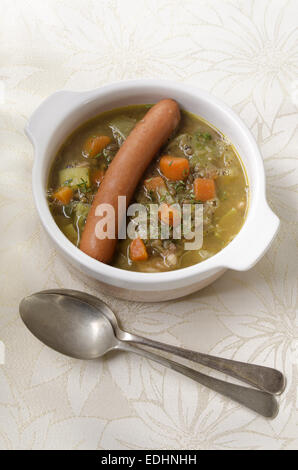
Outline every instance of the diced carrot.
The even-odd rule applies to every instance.
[[[87,139],[84,145],[83,150],[83,155],[89,158],[92,158],[99,154],[111,141],[111,138],[107,136],[102,135],[100,136],[92,136]]]
[[[210,199],[212,199],[216,197],[215,183],[213,179],[196,178],[194,182],[194,191],[195,199],[204,202]]]
[[[160,219],[163,223],[168,224],[172,226],[175,226],[179,224],[181,219],[179,212],[173,207],[165,203],[162,203],[159,207],[158,214]]]
[[[101,169],[97,169],[97,170],[92,171],[91,176],[91,182],[92,184],[96,184],[98,186],[102,181],[104,177],[105,171]]]
[[[148,255],[146,247],[142,239],[138,238],[136,238],[131,242],[130,247],[130,257],[132,261],[144,261],[148,259]]]
[[[162,189],[166,189],[166,186],[164,181],[162,177],[158,176],[147,179],[144,183],[145,185],[145,186],[148,191],[156,191]]]
[[[70,187],[64,186],[66,187],[62,187],[59,189],[54,193],[53,194],[54,199],[58,200],[59,201],[63,204],[65,205],[69,203],[73,196],[73,191]]]
[[[189,166],[189,161],[185,158],[176,157],[169,155],[164,155],[160,161],[160,170],[168,179],[176,181],[177,180],[182,180],[186,179],[190,171]]]

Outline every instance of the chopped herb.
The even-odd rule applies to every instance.
[[[178,192],[184,190],[185,186],[185,182],[181,180],[177,182],[174,186],[175,191]]]
[[[81,179],[82,183],[77,184],[78,187],[81,192],[86,193],[92,191],[92,189],[87,187],[88,182],[82,178]]]
[[[198,141],[200,141],[207,142],[211,140],[212,138],[211,134],[207,132],[202,133],[202,132],[199,131],[195,133],[195,136]]]
[[[203,202],[199,200],[194,199],[190,199],[189,202],[191,204],[202,204]]]

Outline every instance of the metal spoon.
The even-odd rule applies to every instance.
[[[135,335],[124,331],[120,328],[116,317],[113,311],[102,301],[98,298],[89,294],[78,291],[66,289],[55,289],[42,292],[54,293],[71,296],[81,299],[97,307],[108,319],[112,325],[116,336],[119,340],[144,346],[148,346],[157,349],[168,352],[219,371],[267,392],[273,394],[279,394],[283,392],[286,383],[285,378],[281,372],[275,369],[258,365],[235,361],[209,355],[194,351],[188,350]]]
[[[118,338],[115,333],[113,322],[109,321],[109,307],[98,299],[96,305],[77,295],[70,295],[63,290],[63,293],[52,291],[46,291],[34,294],[23,299],[20,304],[20,314],[25,324],[36,337],[48,346],[66,355],[81,359],[95,359],[114,349],[129,351],[148,358],[191,378],[201,384],[224,395],[266,417],[275,417],[278,412],[278,406],[275,397],[269,393],[225,382],[205,375],[190,368],[140,348],[136,347]]]

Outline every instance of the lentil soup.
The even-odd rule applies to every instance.
[[[186,267],[203,261],[220,251],[235,237],[241,228],[245,219],[248,203],[248,187],[244,168],[233,146],[224,136],[201,119],[194,115],[182,110],[180,123],[175,132],[158,153],[145,172],[134,195],[134,201],[143,204],[146,208],[155,203],[159,205],[160,224],[162,224],[164,211],[169,213],[172,204],[190,204],[193,212],[197,204],[203,204],[203,246],[197,250],[184,250],[185,239],[174,239],[172,226],[167,239],[132,239],[118,240],[115,254],[111,264],[117,268],[143,272],[162,272]],[[48,186],[48,201],[51,212],[58,226],[69,240],[78,246],[93,199],[105,176],[106,171],[117,152],[137,122],[141,119],[152,105],[138,105],[115,109],[101,114],[79,127],[66,141],[58,151],[50,172]],[[131,216],[127,222],[134,221]]]

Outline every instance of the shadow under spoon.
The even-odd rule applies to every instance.
[[[226,382],[203,374],[192,369],[146,350],[134,346],[129,342],[135,342],[127,338],[119,338],[116,332],[116,318],[107,305],[95,297],[86,295],[97,300],[92,302],[90,298],[84,297],[84,293],[66,290],[54,290],[40,292],[24,298],[20,304],[20,315],[28,329],[41,341],[48,346],[63,354],[80,359],[95,359],[114,349],[122,350],[135,353],[157,362],[188,377],[205,386],[237,402],[266,417],[273,418],[278,414],[278,405],[274,396],[267,392],[253,389]],[[127,333],[121,332],[125,335],[134,336]],[[149,346],[153,345],[146,343],[141,343]],[[119,329],[118,334],[123,330]]]

